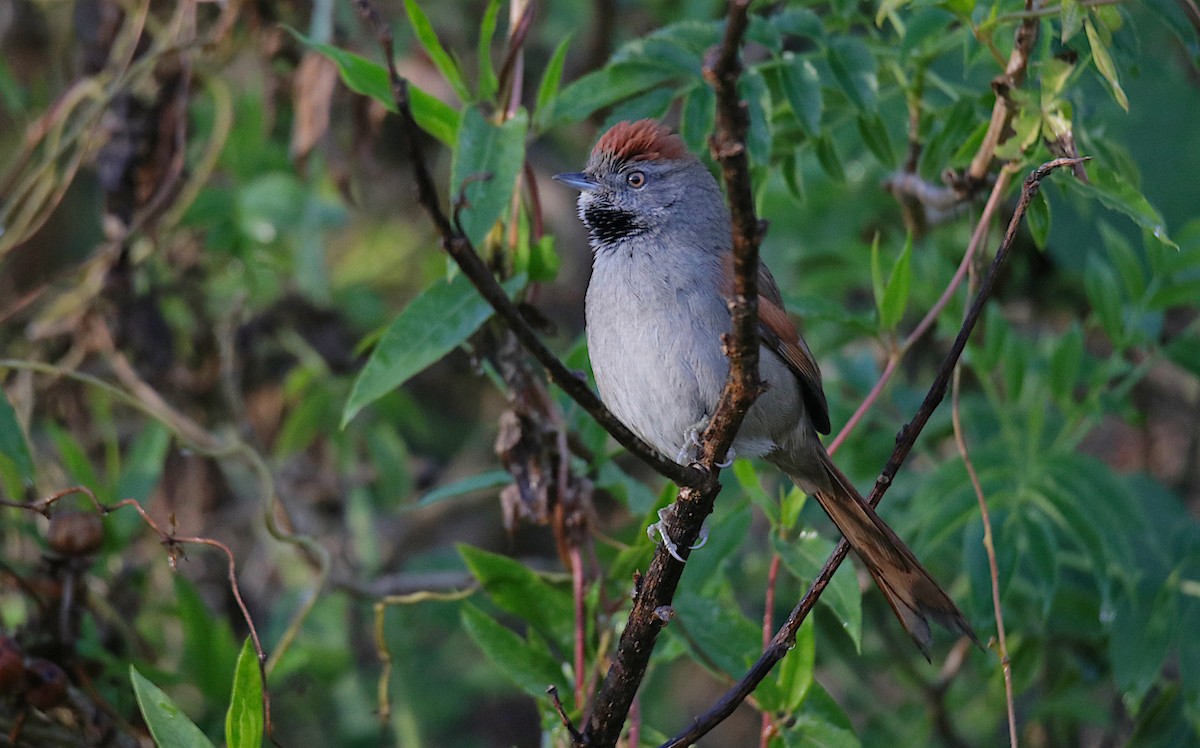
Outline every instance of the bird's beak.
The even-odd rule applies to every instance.
[[[555,175],[551,178],[568,186],[584,192],[589,192],[594,190],[599,186],[599,182],[584,172],[577,172],[575,173],[563,173]]]

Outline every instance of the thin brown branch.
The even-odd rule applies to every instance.
[[[1015,32],[1014,44],[1004,71],[992,81],[996,97],[989,125],[982,142],[965,175],[972,182],[981,183],[989,171],[995,156],[995,150],[1003,141],[1015,112],[1008,93],[1023,84],[1029,61],[1029,56],[1037,37],[1040,19],[1032,15],[1023,19]],[[1025,13],[1031,13],[1037,10],[1039,0],[1025,0]]]
[[[1011,178],[1011,171],[1004,169],[998,176],[955,274],[938,299],[900,345],[890,353],[882,373],[870,391],[831,443],[828,450],[831,455],[835,453],[874,405],[906,354],[931,328],[966,276],[969,268],[985,237]]]
[[[902,428],[897,437],[897,444],[867,499],[873,507],[879,503],[933,412],[944,398],[952,374],[1009,254],[1022,219],[1041,182],[1055,169],[1073,165],[1081,160],[1060,158],[1041,165],[1027,177],[1019,200],[995,257],[971,305],[957,336],[923,402],[911,421]],[[795,642],[796,633],[815,605],[849,551],[849,544],[842,538],[805,594],[759,659],[735,686],[688,728],[664,744],[661,748],[675,748],[693,744],[731,714],[753,691]]]
[[[730,304],[732,331],[724,340],[730,365],[726,386],[701,440],[701,462],[710,481],[700,488],[685,485],[665,522],[664,533],[685,550],[695,542],[705,518],[710,514],[718,489],[716,464],[725,458],[743,418],[761,389],[758,379],[757,293],[758,249],[763,231],[755,215],[745,138],[749,118],[736,90],[741,70],[739,55],[742,39],[749,22],[748,0],[734,0],[730,3],[721,45],[705,57],[704,76],[716,93],[716,131],[709,146],[722,168],[731,212],[735,278],[733,299]],[[683,568],[660,544],[638,591],[612,663],[592,705],[592,712],[584,733],[588,746],[607,748],[615,745],[647,668],[657,635],[674,614],[671,605]]]
[[[960,405],[961,367],[956,365],[953,376],[951,402],[952,424],[955,442],[975,493],[983,526],[983,536],[982,541],[988,561],[994,615],[997,627],[997,644],[1005,690],[1010,748],[1018,748],[1012,668],[1007,646],[1006,633],[1000,596],[1000,585],[998,564],[996,556],[993,531],[986,499],[980,479],[970,456],[962,423]]]
[[[412,114],[407,81],[398,74],[394,61],[394,45],[390,28],[369,0],[350,0],[376,35],[383,50],[395,105],[400,117],[417,188],[417,200],[432,221],[442,247],[533,357],[545,368],[550,379],[590,415],[623,446],[665,477],[683,486],[706,486],[711,479],[701,471],[680,465],[662,456],[627,428],[609,411],[581,377],[567,369],[557,357],[547,348],[504,291],[466,238],[453,224],[442,209],[435,185],[421,146],[420,130]]]

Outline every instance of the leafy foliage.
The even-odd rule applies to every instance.
[[[0,629],[30,657],[83,665],[92,698],[165,745],[259,745],[268,726],[281,744],[375,745],[381,729],[399,745],[568,744],[545,688],[555,685],[577,725],[615,652],[631,592],[653,551],[644,529],[675,490],[615,452],[607,434],[562,393],[547,386],[468,281],[444,260],[414,194],[390,80],[375,38],[347,3],[214,5],[185,22],[156,7],[144,26],[120,3],[97,0],[116,15],[113,28],[28,50],[5,39],[0,70],[0,367],[0,485],[4,506]],[[751,122],[747,140],[759,213],[772,223],[763,251],[822,365],[834,423],[847,423],[894,356],[897,370],[836,459],[863,486],[876,474],[958,328],[966,290],[955,290],[921,341],[906,338],[947,290],[995,183],[1000,227],[1023,174],[1060,154],[1092,157],[1076,174],[1056,173],[1033,204],[1011,269],[962,362],[959,404],[965,439],[990,513],[998,575],[993,580],[975,488],[955,448],[947,402],[936,415],[881,510],[963,608],[982,640],[998,636],[992,586],[998,583],[1023,745],[1072,745],[1093,734],[1116,746],[1200,745],[1200,502],[1195,397],[1200,374],[1200,224],[1192,198],[1200,151],[1194,78],[1200,41],[1183,5],[884,0],[871,7],[838,1],[755,5],[739,88]],[[444,211],[571,368],[588,376],[579,320],[584,243],[569,201],[544,176],[578,167],[598,129],[625,118],[664,116],[705,159],[716,103],[702,67],[724,24],[707,3],[649,3],[600,20],[586,4],[541,5],[526,29],[499,0],[451,5],[406,0],[382,4]],[[1007,729],[999,658],[940,639],[930,668],[847,563],[752,702],[771,722],[768,745],[990,745]],[[683,729],[760,655],[764,614],[777,626],[834,546],[826,521],[801,492],[755,462],[738,461],[726,475],[706,548],[691,555],[638,705],[643,744]],[[100,522],[101,540],[83,550],[51,532],[59,514],[82,513]],[[53,729],[56,714],[25,688],[0,708],[7,729],[16,708]],[[47,35],[70,27],[63,7],[18,3],[42,23]],[[722,724],[720,744],[751,744],[762,725]],[[252,621],[269,655],[264,685],[251,641],[237,648]],[[72,48],[82,68],[49,63],[53,50]],[[273,725],[264,723],[262,689],[272,693]],[[67,492],[83,485],[102,507]]]

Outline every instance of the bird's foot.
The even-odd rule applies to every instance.
[[[669,537],[666,527],[666,522],[673,509],[673,504],[661,508],[658,512],[659,521],[647,526],[647,535],[652,541],[656,540],[656,535],[660,537],[663,544],[669,554],[677,560],[684,564],[685,560],[678,552],[678,545]],[[700,529],[698,542],[690,547],[691,551],[702,548],[708,541],[707,521]]]
[[[686,465],[700,461],[702,444],[700,437],[708,425],[708,418],[706,417],[687,429],[684,433],[684,445],[679,451],[676,458],[677,463]],[[716,463],[716,467],[723,469],[730,467],[736,458],[735,451],[731,446],[728,450],[724,461]]]

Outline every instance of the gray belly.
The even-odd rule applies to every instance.
[[[729,315],[723,299],[714,291],[700,294],[695,286],[680,288],[665,278],[642,274],[643,284],[627,284],[618,292],[613,283],[598,283],[595,274],[588,290],[586,314],[589,355],[602,401],[622,422],[668,458],[675,459],[686,444],[688,432],[702,425],[715,409],[727,377],[728,361],[721,347],[720,334],[729,330]],[[796,427],[801,414],[798,384],[784,363],[768,349],[761,350],[760,373],[770,386],[747,416],[734,447],[740,456],[763,455]]]

